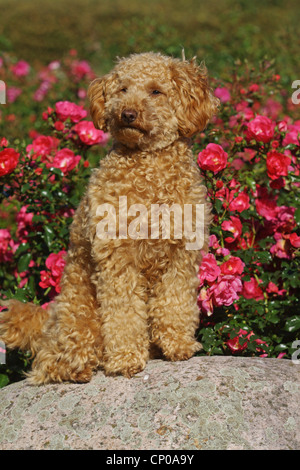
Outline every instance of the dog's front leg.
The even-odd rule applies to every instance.
[[[114,251],[106,262],[103,270],[99,275],[97,298],[100,305],[101,327],[101,332],[103,340],[103,366],[106,374],[111,375],[121,374],[129,377],[144,369],[149,355],[149,345],[146,304],[145,298],[146,294],[145,281],[132,263],[126,263],[127,252],[121,248]]]
[[[197,287],[199,282],[197,276],[196,264],[195,260],[197,256],[195,252],[183,250],[178,250],[174,255],[172,259],[167,262],[164,271],[154,287],[152,296],[149,302],[150,338],[152,342],[161,349],[165,357],[171,361],[184,360],[188,359],[196,353],[202,346],[195,338],[195,333],[199,323],[199,309],[197,305]]]

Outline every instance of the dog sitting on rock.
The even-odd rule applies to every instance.
[[[194,337],[199,321],[199,310],[197,305],[198,269],[201,258],[200,250],[207,247],[209,225],[211,221],[210,206],[206,200],[206,190],[201,181],[200,174],[189,147],[190,137],[203,130],[217,109],[218,102],[209,87],[205,67],[197,65],[195,60],[180,60],[153,53],[143,53],[120,59],[111,73],[93,81],[89,88],[90,110],[95,127],[109,132],[113,140],[112,149],[93,172],[85,194],[76,212],[70,231],[70,244],[61,285],[61,292],[47,310],[30,303],[24,304],[15,300],[1,301],[8,308],[0,313],[0,338],[8,348],[18,348],[31,351],[35,357],[28,379],[31,384],[66,381],[87,382],[100,366],[109,375],[120,374],[129,377],[144,369],[152,349],[159,349],[165,359],[173,361],[189,359],[201,347]],[[130,211],[120,220],[121,210],[120,201],[126,202],[127,207],[146,207],[149,217],[151,206],[183,207],[200,205],[205,208],[202,220],[203,244],[195,249],[187,249],[188,238],[185,233],[180,237],[174,235],[175,215],[171,221],[170,237],[161,236],[163,228],[161,220],[156,228],[156,235],[141,233],[142,218],[130,237],[128,233],[133,217]],[[108,214],[116,218],[111,235],[100,231]]]

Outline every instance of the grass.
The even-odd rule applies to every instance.
[[[299,13],[298,0],[214,0],[207,2],[194,0],[89,0],[0,0],[1,21],[0,28],[0,49],[14,51],[18,58],[22,58],[32,63],[47,63],[62,56],[72,48],[77,49],[80,57],[90,60],[97,72],[102,73],[109,70],[115,57],[148,50],[160,51],[178,56],[184,46],[187,57],[197,56],[200,60],[204,59],[212,75],[222,77],[230,73],[231,66],[238,60],[247,60],[254,66],[266,56],[270,59],[275,59],[276,72],[281,74],[287,84],[299,77],[298,45]]]

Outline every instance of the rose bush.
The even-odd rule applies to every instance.
[[[221,101],[221,111],[209,133],[197,138],[195,149],[198,154],[198,165],[208,188],[209,196],[213,204],[214,218],[210,239],[210,254],[204,256],[202,265],[199,269],[199,292],[198,303],[203,313],[200,331],[205,354],[231,354],[258,355],[266,357],[290,358],[297,347],[293,344],[300,331],[300,306],[299,301],[300,285],[299,266],[300,262],[299,241],[300,204],[299,195],[300,180],[299,143],[300,130],[299,107],[294,106],[280,87],[279,76],[268,72],[267,64],[259,73],[246,69],[238,74],[232,74],[237,78],[232,83],[218,83],[217,94]],[[216,145],[221,147],[218,153],[224,156],[221,168],[213,150]]]
[[[299,190],[300,183],[299,148],[300,126],[299,109],[289,101],[278,77],[263,67],[257,72],[246,67],[232,74],[231,82],[215,81],[216,94],[221,100],[220,113],[206,131],[195,138],[193,145],[196,160],[206,185],[213,208],[214,219],[211,229],[209,253],[203,253],[203,260],[199,268],[198,304],[202,313],[199,334],[203,347],[202,354],[235,354],[290,358],[295,349],[293,343],[300,334],[299,279],[300,241],[299,223],[300,219]],[[106,152],[109,135],[94,128],[87,111],[86,92],[88,84],[95,76],[89,64],[78,59],[73,53],[63,61],[52,63],[38,71],[5,55],[1,62],[0,79],[8,81],[19,93],[12,93],[7,106],[1,108],[1,122],[6,128],[0,136],[0,297],[38,302],[46,308],[60,290],[60,282],[69,240],[69,226],[93,167]],[[24,354],[9,352],[7,366],[1,366],[2,373],[14,380],[20,379],[20,371],[26,369],[30,359]]]

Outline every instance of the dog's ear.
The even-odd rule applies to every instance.
[[[194,58],[190,61],[177,61],[171,66],[172,78],[176,89],[175,106],[179,129],[180,134],[184,137],[190,137],[204,129],[213,115],[217,112],[219,101],[214,95],[208,84],[207,73],[206,67],[202,64],[198,66]]]
[[[113,78],[112,74],[108,74],[100,78],[95,79],[90,85],[87,92],[90,103],[90,113],[95,127],[102,130],[106,132],[107,130],[105,118],[105,104],[106,90],[110,85],[114,78]]]

